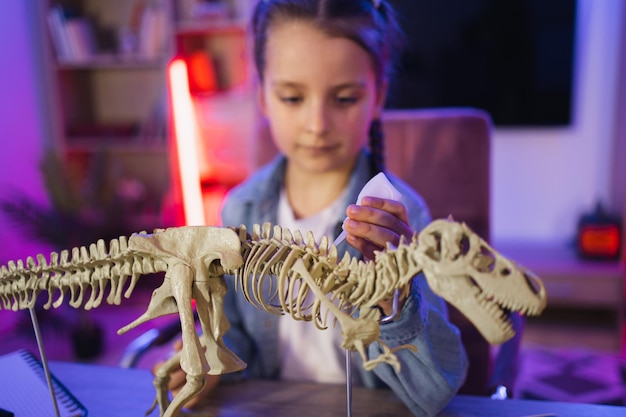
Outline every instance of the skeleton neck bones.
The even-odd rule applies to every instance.
[[[111,241],[108,251],[103,241],[74,250],[51,254],[49,263],[43,255],[0,267],[0,308],[16,310],[31,308],[42,291],[48,298],[44,308],[59,307],[69,291],[69,304],[75,308],[95,309],[101,304],[108,289],[106,303],[120,305],[123,296],[130,296],[141,275],[165,272],[162,285],[155,290],[145,313],[117,333],[123,333],[158,316],[178,312],[181,321],[183,349],[157,372],[155,383],[160,416],[176,416],[184,403],[201,389],[205,374],[219,374],[238,371],[246,366],[221,340],[229,325],[223,313],[223,301],[226,290],[225,279],[235,279],[236,288],[254,305],[275,314],[288,314],[295,319],[313,321],[320,330],[328,327],[327,318],[329,312],[341,328],[344,348],[357,351],[362,357],[367,370],[383,362],[399,367],[394,351],[410,346],[401,346],[392,350],[379,339],[379,310],[375,306],[398,290],[407,295],[411,280],[421,272],[431,289],[466,315],[490,343],[502,343],[515,334],[506,316],[509,311],[529,315],[539,314],[547,304],[545,290],[540,280],[528,271],[503,257],[463,224],[447,220],[435,220],[410,241],[401,241],[397,248],[389,246],[368,263],[346,255],[339,260],[336,247],[324,239],[318,246],[310,232],[305,240],[300,233],[267,224],[255,226],[249,236],[244,226],[237,229],[221,227],[183,227],[155,230],[153,234],[141,233]],[[171,403],[166,389],[169,373],[179,364],[188,375],[188,382]],[[367,358],[365,348],[376,340],[384,350],[378,358]],[[202,329],[200,337],[196,333],[191,300],[196,299],[197,312]],[[260,290],[263,285],[270,285],[274,293],[265,300]],[[302,305],[309,291],[313,293],[315,302],[309,306]]]

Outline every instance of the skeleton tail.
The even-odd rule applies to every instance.
[[[102,239],[88,247],[75,247],[71,251],[52,252],[48,260],[40,253],[35,259],[28,257],[25,264],[20,260],[0,267],[0,309],[18,310],[32,308],[41,292],[49,294],[44,308],[59,307],[69,292],[69,303],[74,309],[83,306],[87,310],[100,306],[109,285],[109,291],[106,299],[107,303],[119,305],[123,294],[127,298],[131,296],[140,275],[165,271],[166,263],[148,255],[134,253],[128,250],[128,239],[123,236],[119,238],[111,240],[108,248]]]

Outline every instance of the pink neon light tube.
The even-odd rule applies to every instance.
[[[174,59],[169,66],[168,72],[171,90],[173,121],[176,148],[178,157],[178,163],[182,192],[185,221],[185,225],[205,225],[205,220],[200,180],[197,143],[198,137],[197,122],[194,108],[189,89],[187,66],[183,59]]]

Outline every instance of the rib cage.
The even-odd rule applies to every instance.
[[[241,267],[233,271],[226,271],[235,275],[235,283],[237,290],[242,292],[247,300],[259,308],[275,314],[287,313],[297,320],[315,321],[316,325],[321,328],[327,327],[322,314],[320,300],[314,299],[310,305],[304,304],[311,289],[308,284],[300,279],[297,273],[291,270],[297,260],[302,260],[314,277],[325,276],[328,282],[335,280],[340,266],[337,261],[337,249],[332,245],[329,250],[328,240],[325,236],[319,245],[315,241],[314,236],[309,232],[305,240],[298,230],[293,233],[288,229],[266,223],[262,226],[254,225],[251,236],[246,238],[246,227],[240,227],[240,234],[244,263]],[[270,299],[264,299],[262,288],[269,284]],[[315,283],[327,293],[325,283],[318,279]],[[345,306],[344,300],[339,300],[339,307]]]
[[[299,231],[293,231],[266,223],[262,226],[254,225],[251,236],[246,236],[247,230],[242,226],[239,230],[244,262],[240,268],[226,272],[234,275],[236,288],[243,293],[247,300],[259,308],[275,314],[287,313],[297,320],[315,321],[316,326],[322,330],[328,327],[328,310],[324,311],[322,300],[314,297],[310,304],[305,303],[311,288],[293,268],[296,260],[302,260],[306,269],[315,280],[315,284],[344,313],[351,316],[359,309],[361,318],[378,319],[378,309],[373,308],[383,299],[391,298],[395,290],[400,288],[408,291],[408,282],[421,270],[415,258],[406,257],[409,248],[403,244],[404,249],[394,250],[390,247],[384,252],[379,253],[375,262],[364,262],[351,257],[347,252],[342,259],[338,259],[337,248],[329,243],[327,238],[323,237],[318,245],[310,231],[305,240]],[[269,285],[270,299],[264,299],[263,286]],[[411,262],[397,263],[396,255]],[[417,245],[417,235],[412,241],[413,251]]]

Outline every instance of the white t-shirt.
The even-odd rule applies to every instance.
[[[345,358],[345,352],[341,346],[341,338],[339,325],[332,327],[332,320],[329,315],[329,327],[323,331],[316,328],[315,323],[295,320],[288,315],[283,315],[279,321],[279,352],[281,363],[281,379],[296,381],[309,381],[323,383],[346,383]],[[323,236],[327,236],[330,242],[334,241],[335,222],[345,210],[346,204],[346,191],[336,201],[316,215],[301,219],[295,219],[284,190],[281,190],[278,208],[278,224],[291,230],[299,230],[306,239],[306,231],[312,231],[318,244]]]

